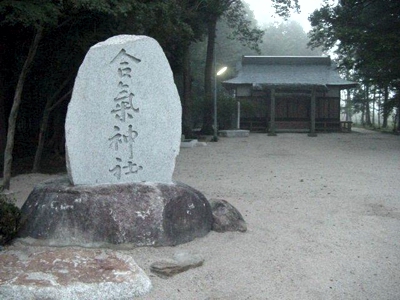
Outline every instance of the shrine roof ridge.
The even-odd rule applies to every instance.
[[[256,64],[257,65],[323,65],[330,66],[332,63],[330,56],[242,56],[242,65]]]
[[[331,60],[330,56],[242,56],[241,64],[236,77],[223,82],[224,86],[228,88],[237,85],[250,85],[279,86],[319,86],[325,88],[329,86],[337,86],[341,88],[349,88],[357,86],[357,83],[346,80],[340,77],[339,73],[335,64]]]

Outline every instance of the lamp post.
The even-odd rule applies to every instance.
[[[218,141],[218,137],[217,118],[217,76],[219,76],[223,74],[227,69],[227,67],[226,66],[222,68],[217,72],[216,70],[216,66],[215,55],[214,57],[214,135],[212,141],[216,142]]]

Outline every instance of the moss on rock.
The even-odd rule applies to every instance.
[[[5,194],[0,194],[0,246],[4,245],[8,243],[16,236],[19,226],[21,215],[20,209],[16,206],[9,200],[9,196]]]

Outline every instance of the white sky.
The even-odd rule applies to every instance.
[[[243,0],[250,5],[251,10],[253,10],[255,17],[260,25],[271,23],[276,21],[280,22],[282,19],[278,17],[273,16],[275,12],[271,5],[271,0]],[[299,0],[300,8],[302,13],[298,14],[293,12],[292,11],[290,20],[294,20],[300,23],[305,31],[307,32],[312,28],[308,20],[308,16],[316,9],[320,8],[323,4],[323,0]]]

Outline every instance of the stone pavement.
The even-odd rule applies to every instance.
[[[25,247],[18,245],[9,247],[4,251],[0,252],[0,299],[80,299],[130,299],[148,293],[152,286],[150,280],[145,273],[135,262],[131,257],[112,250],[75,248]]]

